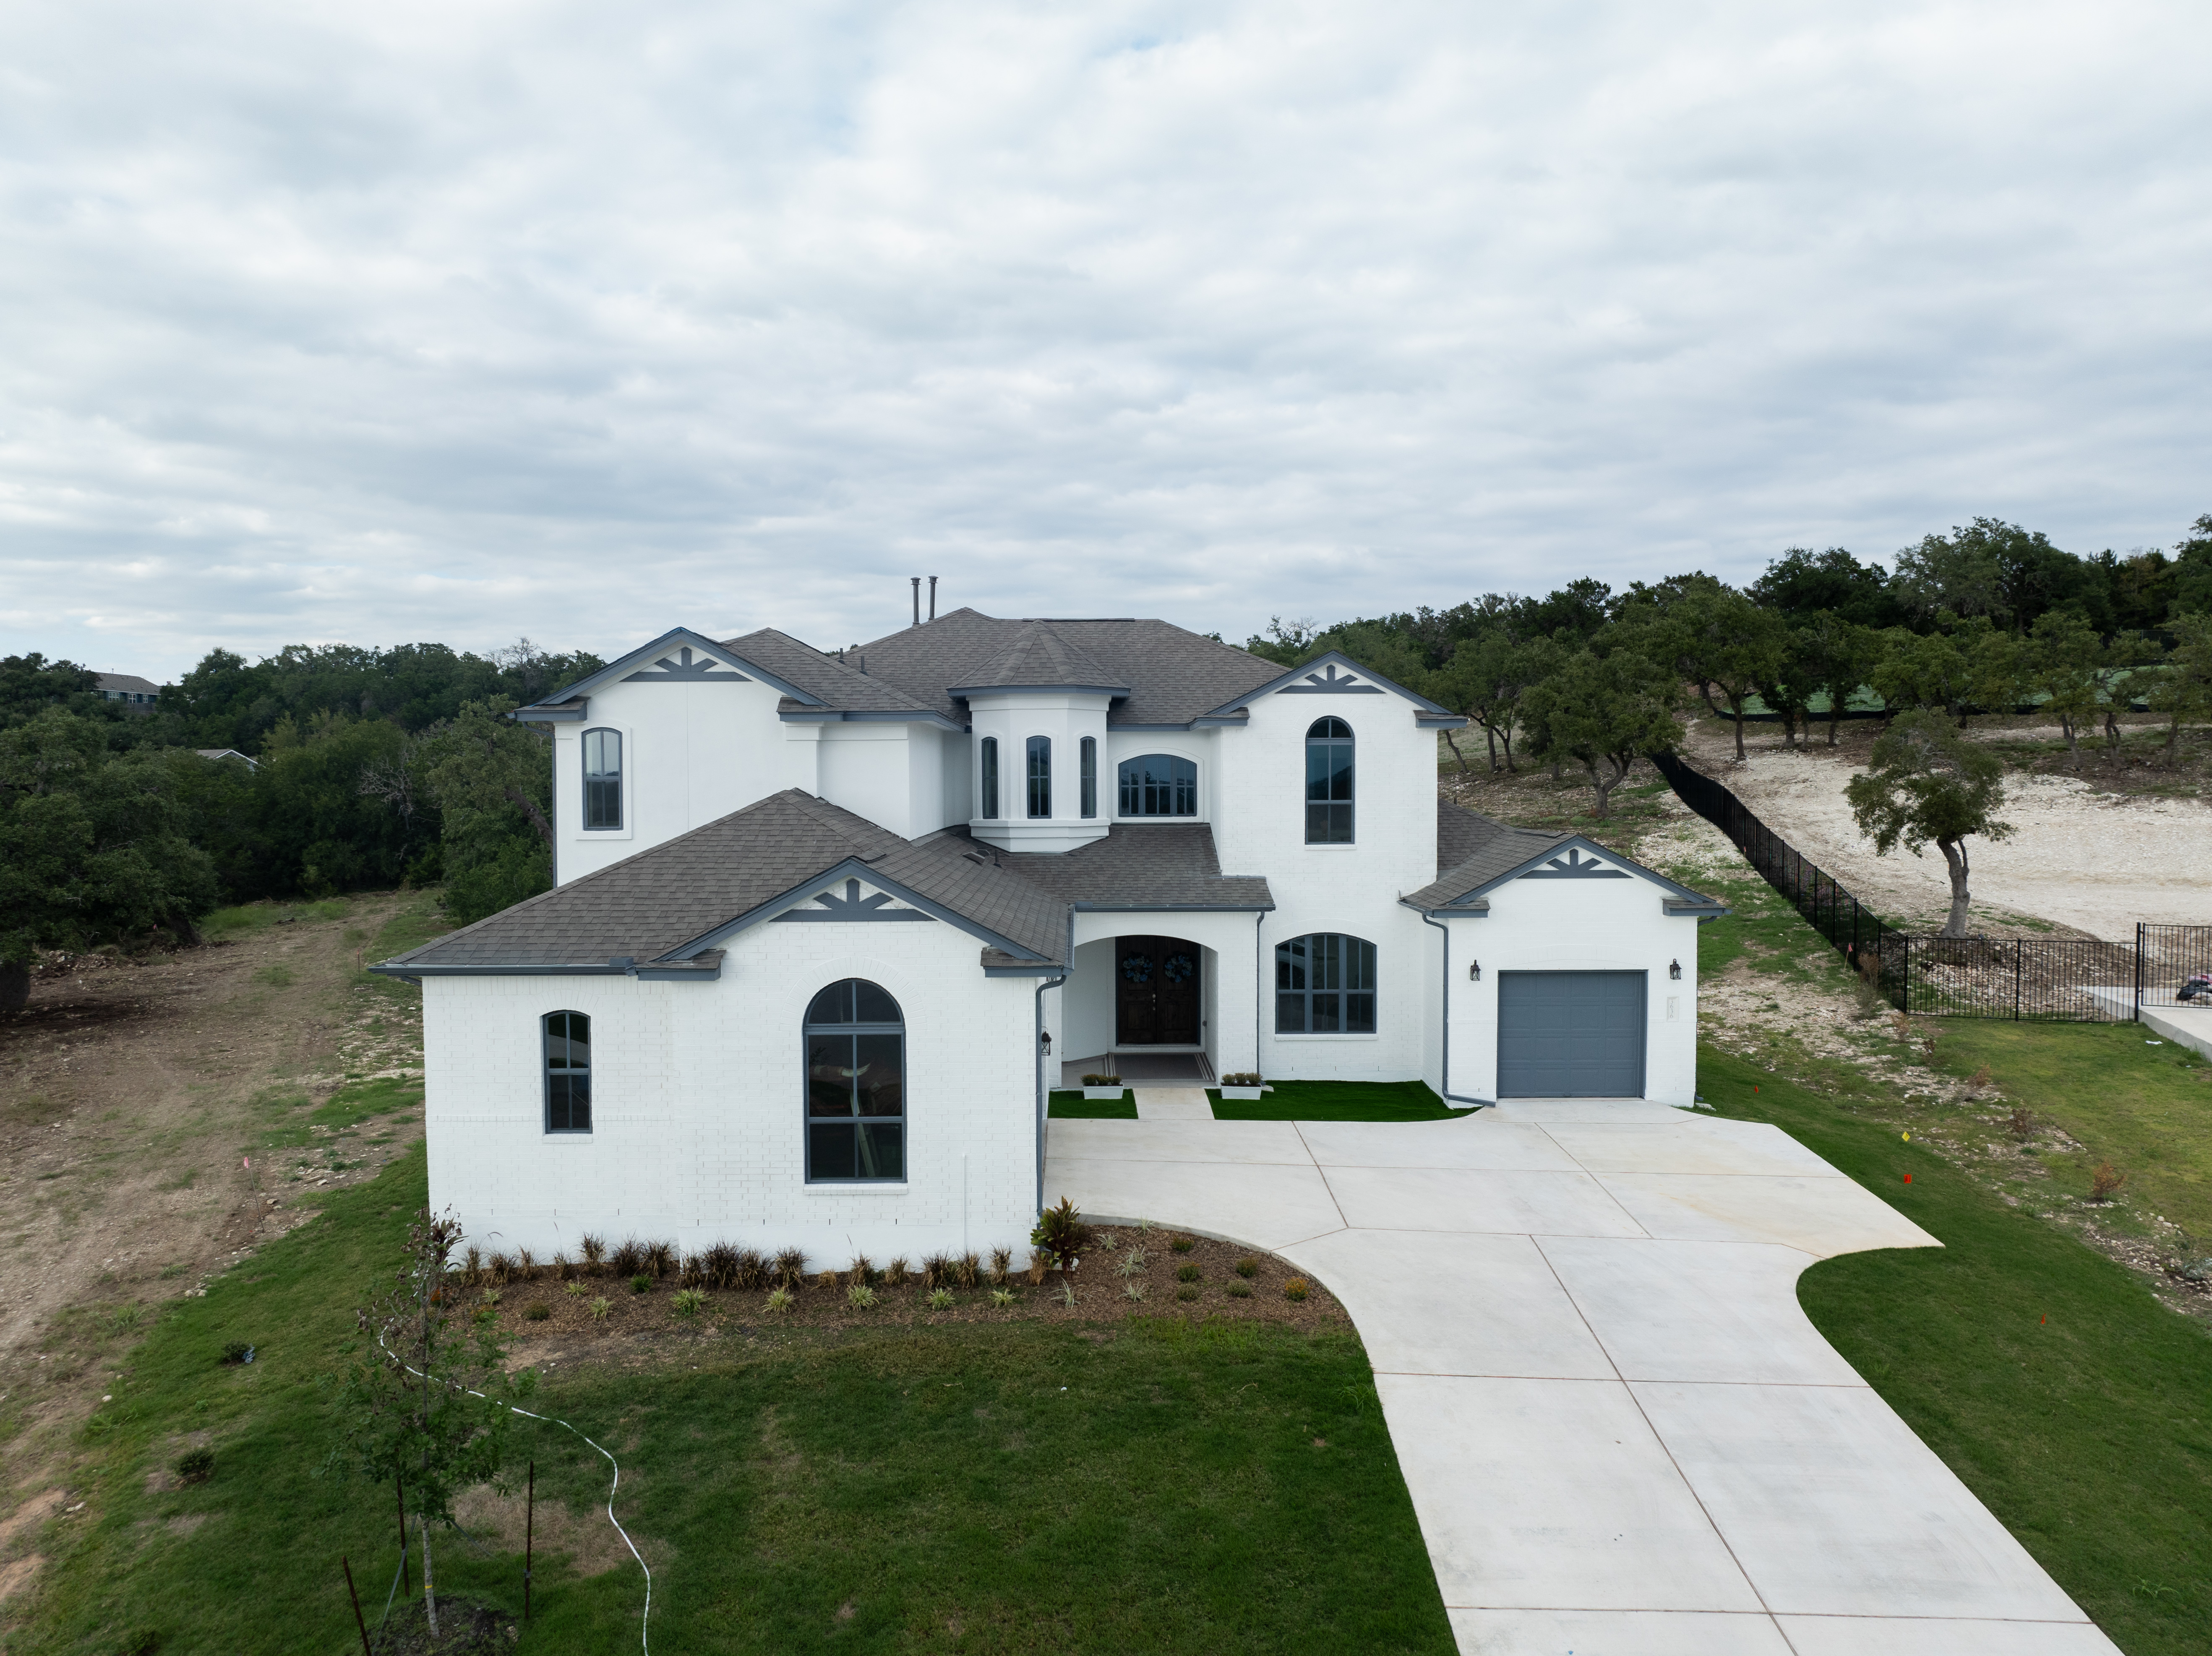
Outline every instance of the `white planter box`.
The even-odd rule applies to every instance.
[[[1224,1086],[1218,1090],[1224,1100],[1258,1101],[1264,1093],[1272,1089],[1264,1086],[1258,1087]]]
[[[1096,1086],[1085,1085],[1082,1090],[1086,1100],[1121,1100],[1127,1089],[1123,1086]]]

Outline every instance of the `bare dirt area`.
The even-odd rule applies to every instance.
[[[2212,925],[2212,880],[2198,850],[2212,828],[2212,805],[2196,797],[2193,771],[2165,772],[2136,755],[2112,763],[2093,759],[2077,777],[2051,748],[2057,733],[2014,720],[1978,722],[1971,734],[2006,753],[2011,768],[2003,816],[2016,832],[2003,841],[1969,840],[1975,930],[1994,935],[2078,936],[2132,943],[2136,921]],[[1939,929],[1949,904],[1948,875],[1939,854],[1877,856],[1852,819],[1843,790],[1863,768],[1879,728],[1872,720],[1846,723],[1838,748],[1825,746],[1825,728],[1810,748],[1788,748],[1778,725],[1748,725],[1744,762],[1735,761],[1732,726],[1708,718],[1693,723],[1681,752],[1691,763],[1722,782],[1774,830],[1877,912],[1909,928]]]
[[[28,1514],[64,1512],[68,1435],[100,1400],[106,1382],[127,1371],[128,1349],[161,1300],[201,1291],[209,1277],[313,1216],[316,1190],[371,1176],[421,1133],[419,1012],[411,996],[358,971],[371,939],[421,894],[386,894],[289,910],[236,910],[228,941],[141,958],[108,953],[45,961],[26,1009],[0,1014],[0,1234],[8,1243],[0,1274],[0,1598],[29,1575],[25,1549],[39,1526]]]

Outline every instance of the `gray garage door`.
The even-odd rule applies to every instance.
[[[1503,972],[1499,983],[1498,1094],[1500,1097],[1641,1097],[1644,1092],[1647,980],[1643,972]]]

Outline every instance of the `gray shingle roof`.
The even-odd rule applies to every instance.
[[[1513,828],[1440,799],[1437,804],[1437,878],[1432,883],[1405,896],[1404,901],[1423,908],[1441,907],[1570,837],[1565,834]]]
[[[949,688],[958,690],[998,687],[1065,686],[1110,688],[1126,694],[1131,686],[1065,637],[1051,622],[1034,620],[1023,622],[1012,640],[997,656],[966,674]]]
[[[926,705],[885,680],[873,676],[775,629],[766,628],[722,641],[723,646],[815,696],[834,710],[863,712],[899,712],[927,711]]]
[[[1261,876],[1223,876],[1210,826],[1188,822],[1111,826],[1105,839],[1059,855],[1022,854],[1002,858],[1009,871],[1060,901],[1110,907],[1191,907],[1273,908],[1273,901],[1268,883]]]
[[[994,618],[964,607],[919,627],[908,627],[861,647],[870,674],[889,681],[914,699],[951,719],[963,716],[950,688],[987,682],[975,676],[993,671],[1028,628],[1048,630],[1058,646],[1087,658],[1107,675],[1103,682],[1129,686],[1130,695],[1109,710],[1109,725],[1182,725],[1281,676],[1282,668],[1236,648],[1156,619],[1027,621]]]

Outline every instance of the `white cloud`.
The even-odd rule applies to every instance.
[[[218,642],[253,653],[295,640],[491,645],[517,634],[606,651],[670,626],[781,626],[831,645],[900,625],[909,573],[941,574],[945,599],[1009,613],[1157,613],[1240,638],[1274,612],[1333,616],[1599,574],[1617,582],[1696,565],[1741,578],[1792,542],[1879,553],[1981,512],[2023,520],[2076,550],[2172,542],[2206,495],[2212,123],[2197,82],[2212,15],[2183,4],[1449,8],[1428,4],[848,8],[89,3],[0,16],[0,651],[34,648],[167,677]]]

